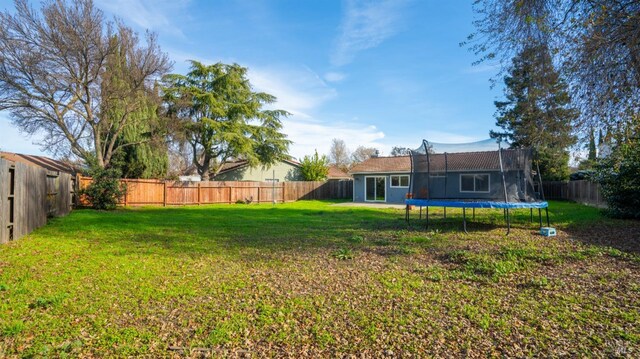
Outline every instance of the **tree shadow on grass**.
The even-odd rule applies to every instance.
[[[640,221],[626,220],[609,220],[608,222],[600,221],[592,223],[588,225],[572,225],[563,230],[569,234],[570,238],[581,242],[588,245],[611,247],[626,253],[640,255]]]

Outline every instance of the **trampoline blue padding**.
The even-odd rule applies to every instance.
[[[404,204],[422,207],[443,207],[466,208],[496,208],[503,209],[526,208],[547,208],[549,203],[545,201],[535,202],[507,202],[485,201],[465,201],[443,200],[410,199],[406,199]]]

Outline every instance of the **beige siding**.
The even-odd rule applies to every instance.
[[[269,167],[264,167],[260,166],[253,168],[248,166],[236,169],[220,174],[214,178],[217,181],[268,181],[273,178],[275,170],[275,178],[280,182],[297,181],[302,180],[299,169],[297,166],[284,162],[279,163]]]

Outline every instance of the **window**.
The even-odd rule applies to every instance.
[[[407,175],[395,175],[391,176],[391,187],[402,187],[406,188],[409,187],[409,176]]]
[[[365,177],[365,201],[371,201],[386,202],[386,177]]]
[[[472,192],[489,193],[489,174],[460,174],[460,192]]]

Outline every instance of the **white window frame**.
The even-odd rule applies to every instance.
[[[364,201],[367,202],[387,202],[387,176],[365,176],[364,179]],[[379,178],[383,178],[384,180],[384,186],[385,190],[384,191],[385,197],[383,201],[379,200],[368,200],[367,197],[367,179],[370,178],[375,178],[373,179]],[[375,193],[374,197],[377,197],[377,193]]]
[[[490,174],[486,173],[461,173],[459,177],[459,187],[460,193],[490,193],[491,187],[491,182],[490,178],[491,178]],[[474,176],[474,190],[472,191],[463,191],[462,188],[462,180],[463,176]],[[487,188],[489,189],[486,191],[479,191],[475,190],[476,188],[476,176],[486,176],[488,185]]]
[[[390,178],[390,188],[409,188],[410,178],[409,180],[409,175],[391,175]],[[407,179],[407,184],[406,186],[402,186],[401,183],[402,182],[401,179],[402,177],[406,177]],[[393,179],[394,177],[398,177],[398,186],[394,186],[393,183]]]

